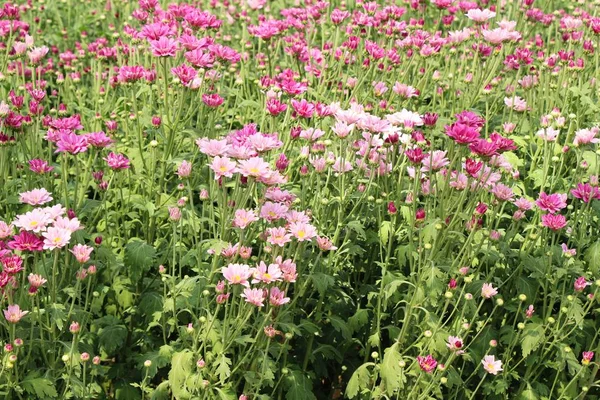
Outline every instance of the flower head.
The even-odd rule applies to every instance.
[[[21,311],[19,305],[14,304],[16,305],[9,305],[6,310],[3,310],[6,320],[10,323],[17,324],[27,313],[28,315],[28,311]]]
[[[493,288],[492,284],[488,283],[484,283],[482,287],[481,292],[482,297],[487,298],[491,298],[494,296],[498,293],[497,289]]]
[[[482,361],[483,366],[486,371],[491,374],[496,375],[500,372],[504,370],[502,368],[502,364],[501,360],[496,360],[494,356],[492,355],[486,355]]]
[[[20,202],[23,203],[28,204],[33,206],[40,205],[47,203],[53,200],[50,192],[43,188],[38,189],[34,189],[26,192],[20,193]]]

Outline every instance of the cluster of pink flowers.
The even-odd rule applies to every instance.
[[[241,296],[245,301],[258,307],[263,307],[267,298],[272,306],[280,306],[289,302],[291,298],[285,297],[285,292],[278,287],[273,285],[279,282],[286,282],[291,283],[295,282],[297,277],[296,264],[290,259],[283,260],[281,256],[277,256],[274,263],[268,265],[262,261],[255,267],[251,267],[246,264],[239,264],[231,263],[226,267],[222,267],[222,273],[224,277],[230,285],[234,285],[238,284],[245,287]],[[229,294],[224,294],[224,286],[222,282],[217,285],[217,302],[224,302],[229,296]],[[261,284],[267,285],[267,288],[250,287],[250,282],[254,285]]]

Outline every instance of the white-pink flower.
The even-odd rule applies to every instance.
[[[248,280],[252,274],[251,268],[245,264],[230,264],[226,267],[222,267],[222,273],[225,279],[231,284],[239,284],[245,286],[249,286]]]
[[[69,243],[71,236],[71,232],[70,230],[54,226],[48,228],[46,232],[42,233],[42,236],[45,238],[43,244],[43,249],[50,250],[59,249],[65,246]]]
[[[494,356],[492,355],[486,355],[482,361],[483,366],[486,371],[491,374],[496,375],[500,372],[504,370],[502,368],[502,364],[501,360],[496,360]]]
[[[498,293],[497,289],[493,288],[492,284],[488,283],[484,283],[482,287],[481,292],[482,297],[486,298],[490,298],[494,296]]]
[[[488,9],[480,10],[482,9],[472,9],[468,11],[466,15],[469,19],[474,21],[478,23],[483,23],[490,19],[495,17],[496,13]]]
[[[43,188],[38,189],[34,189],[26,192],[20,193],[20,202],[28,204],[34,206],[38,205],[42,205],[49,202],[53,200],[50,192]]]

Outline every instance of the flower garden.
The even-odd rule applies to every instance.
[[[600,302],[600,102],[600,3],[596,0],[384,0],[208,0],[180,2],[161,0],[15,0],[0,7],[0,370],[0,396],[9,399],[215,399],[227,400],[422,399],[600,399]]]

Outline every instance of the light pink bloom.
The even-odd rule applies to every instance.
[[[482,297],[487,298],[491,298],[494,296],[498,293],[497,289],[493,288],[492,284],[488,283],[484,283],[482,287],[481,292]]]
[[[260,157],[253,157],[247,160],[242,160],[239,162],[239,166],[238,170],[243,176],[261,177],[265,176],[271,172],[269,164]]]
[[[13,234],[13,226],[12,224],[8,224],[4,221],[0,221],[0,240],[5,239],[9,237]]]
[[[37,64],[46,56],[49,51],[49,48],[45,46],[40,46],[42,47],[36,47],[31,50],[27,53],[27,55],[29,59],[32,64]]]
[[[472,9],[468,11],[466,15],[469,19],[474,21],[478,23],[483,23],[490,19],[495,17],[496,13],[487,9],[482,10],[480,9]]]
[[[509,31],[505,29],[501,28],[496,28],[491,30],[482,29],[482,34],[485,40],[490,43],[496,45],[500,44],[505,41],[514,40],[514,35]]]
[[[76,244],[70,251],[75,257],[79,263],[85,263],[90,260],[90,256],[93,250],[94,249],[90,246],[85,245],[81,244]]]
[[[317,235],[317,230],[313,225],[301,222],[297,222],[290,224],[289,229],[290,233],[300,242],[310,240]]]
[[[251,277],[252,273],[251,269],[248,265],[244,264],[230,264],[226,267],[222,267],[222,273],[225,279],[231,284],[240,284],[244,286],[248,287],[249,285],[248,279]]]
[[[561,246],[562,251],[564,256],[567,257],[572,257],[576,255],[577,254],[577,250],[575,249],[570,249],[568,248],[566,243],[562,243]]]
[[[536,135],[546,141],[555,141],[557,138],[559,134],[559,130],[555,129],[551,127],[546,127],[548,128],[544,128],[537,131]]]
[[[210,165],[210,168],[214,171],[215,175],[215,179],[218,179],[224,176],[230,178],[232,177],[235,171],[236,167],[236,162],[225,156],[225,157],[216,156]]]
[[[440,169],[446,166],[451,162],[446,157],[447,151],[436,150],[431,153],[428,153],[425,157],[421,162],[422,166],[421,170],[422,172],[435,171]]]
[[[50,227],[41,235],[45,238],[43,244],[43,249],[50,250],[59,249],[65,246],[69,243],[71,236],[71,231],[63,228],[55,227]]]
[[[243,298],[245,298],[245,301],[258,307],[263,307],[263,303],[265,299],[265,290],[253,288],[255,289],[245,288],[241,296]]]
[[[256,268],[255,267],[252,271],[254,278],[251,283],[255,284],[261,282],[268,284],[277,281],[281,281],[282,273],[278,264],[270,264],[267,266],[262,260]]]
[[[331,127],[332,131],[340,138],[344,138],[346,137],[351,133],[355,126],[354,124],[348,124],[342,121],[336,121],[335,125]]]
[[[525,198],[520,198],[514,201],[514,205],[518,207],[521,210],[525,210],[523,211],[529,210],[533,207],[533,203],[527,199]]]
[[[267,242],[273,245],[277,245],[283,247],[287,243],[291,241],[291,234],[288,234],[285,228],[281,227],[274,228],[269,228],[266,230],[267,238]]]
[[[495,357],[492,355],[486,355],[482,361],[483,366],[486,371],[491,374],[496,375],[500,372],[504,370],[502,368],[502,364],[501,360],[495,360]]]
[[[57,217],[54,223],[54,227],[56,228],[60,228],[68,231],[72,233],[76,231],[80,230],[84,228],[81,224],[78,218],[74,218],[70,219],[65,217]]]
[[[513,199],[514,194],[511,188],[501,183],[496,183],[490,191],[498,200],[505,201],[512,201]]]
[[[27,313],[28,315],[28,311],[21,311],[19,305],[14,304],[16,305],[8,305],[7,309],[3,310],[5,318],[10,323],[17,324]]]
[[[47,283],[47,280],[40,275],[31,273],[28,276],[28,280],[30,285],[35,288],[38,288],[42,286],[46,283]]]
[[[282,218],[285,218],[287,213],[289,209],[286,205],[279,203],[275,203],[268,201],[262,205],[260,212],[260,217],[270,222],[272,222]]]
[[[20,202],[28,204],[33,206],[40,205],[47,203],[53,200],[50,192],[43,188],[38,189],[34,189],[30,191],[26,192],[20,193]]]
[[[283,262],[281,256],[277,256],[276,261],[279,265],[279,267],[282,272],[283,280],[291,283],[295,282],[297,277],[296,269],[296,265],[291,259],[287,259]]]
[[[353,168],[351,164],[348,160],[343,160],[342,157],[338,157],[332,167],[333,170],[339,173],[343,173],[351,171]]]
[[[21,215],[18,215],[13,223],[16,227],[21,229],[38,233],[46,229],[47,225],[48,225],[54,221],[52,219],[44,209],[35,209],[33,210]]]
[[[465,351],[461,350],[464,348],[464,344],[463,340],[459,337],[449,336],[447,346],[451,351],[455,351],[457,354],[461,354]]]
[[[428,373],[432,373],[435,369],[438,363],[437,362],[433,357],[432,355],[427,355],[426,357],[418,356],[417,355],[417,359],[419,366],[424,372]]]
[[[582,129],[575,132],[575,138],[573,142],[574,146],[578,146],[592,143],[595,144],[600,142],[600,139],[596,138],[596,136],[599,132],[599,129],[596,127],[589,129]]]
[[[239,209],[235,213],[233,222],[233,226],[239,228],[244,229],[253,222],[257,221],[258,218],[253,210]]]
[[[190,176],[192,171],[192,164],[185,160],[178,166],[177,171],[177,175],[181,178],[186,178]]]
[[[227,153],[231,146],[230,146],[225,138],[221,140],[201,138],[195,141],[198,146],[201,153],[214,157],[217,156],[221,156]]]
[[[525,314],[528,319],[532,317],[535,311],[535,310],[532,304],[530,304],[527,309],[525,313]]]
[[[527,105],[525,100],[518,96],[514,96],[510,98],[508,97],[504,97],[504,102],[507,107],[511,108],[515,111],[520,112],[527,110]]]
[[[290,298],[289,297],[285,297],[285,292],[281,290],[277,287],[272,287],[270,291],[270,296],[269,300],[271,305],[276,306],[280,306],[289,302]]]

